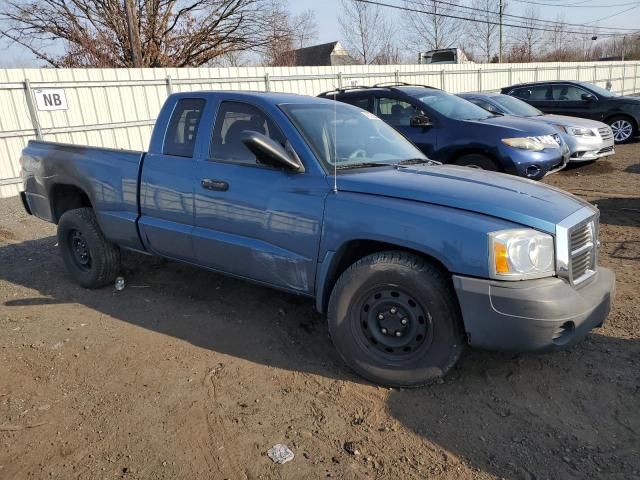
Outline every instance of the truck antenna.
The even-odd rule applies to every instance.
[[[337,182],[337,91],[334,95],[334,139],[333,137],[334,151],[333,163],[334,169],[334,193],[338,193]]]

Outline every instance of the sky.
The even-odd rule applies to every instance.
[[[555,20],[557,14],[564,14],[564,22],[579,24],[587,23],[605,17],[609,16],[633,7],[634,0],[534,0],[540,3],[555,3],[559,6],[535,5],[532,0],[505,0],[508,4],[508,13],[515,15],[524,15],[528,5],[538,6],[540,19],[549,20]],[[342,40],[338,18],[341,0],[289,0],[289,7],[292,13],[299,13],[309,9],[314,11],[318,29],[317,43],[324,43],[337,40]],[[6,48],[4,54],[0,54],[0,66],[13,67],[21,67],[38,66],[39,62],[28,51],[17,45],[5,44],[0,46]],[[640,0],[636,0],[637,8],[597,23],[602,27],[640,28]],[[394,19],[394,24],[399,25],[402,12],[394,9],[386,9],[390,17]],[[378,0],[383,3],[402,4],[402,0]],[[472,0],[463,0],[463,4],[470,5]]]

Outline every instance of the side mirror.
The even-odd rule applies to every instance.
[[[582,94],[581,95],[581,99],[584,101],[591,102],[595,100],[595,98],[592,94],[588,93],[584,93]]]
[[[415,115],[410,118],[410,126],[413,127],[419,127],[424,128],[432,126],[433,124],[430,118],[425,115]]]
[[[266,160],[266,162],[293,171],[301,173],[304,172],[304,167],[298,158],[291,155],[277,142],[266,136],[257,132],[247,131],[241,135],[241,141],[257,158]]]

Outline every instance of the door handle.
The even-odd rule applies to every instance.
[[[226,191],[230,188],[227,182],[205,178],[201,180],[201,186],[206,189],[210,190],[221,191]]]

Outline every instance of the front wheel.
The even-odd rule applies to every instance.
[[[120,251],[118,246],[106,240],[99,227],[94,213],[91,208],[79,208],[65,212],[60,219],[57,233],[58,243],[64,263],[69,273],[77,283],[86,288],[98,288],[113,282],[120,268]]]
[[[612,130],[615,144],[623,144],[629,142],[636,134],[636,126],[630,118],[623,116],[617,116],[612,118],[607,122]]]
[[[376,383],[391,386],[413,387],[427,384],[445,375],[461,356],[465,346],[460,310],[448,274],[437,266],[417,256],[403,252],[389,251],[374,254],[363,258],[347,269],[340,277],[330,297],[328,313],[329,332],[339,354],[356,373]]]

